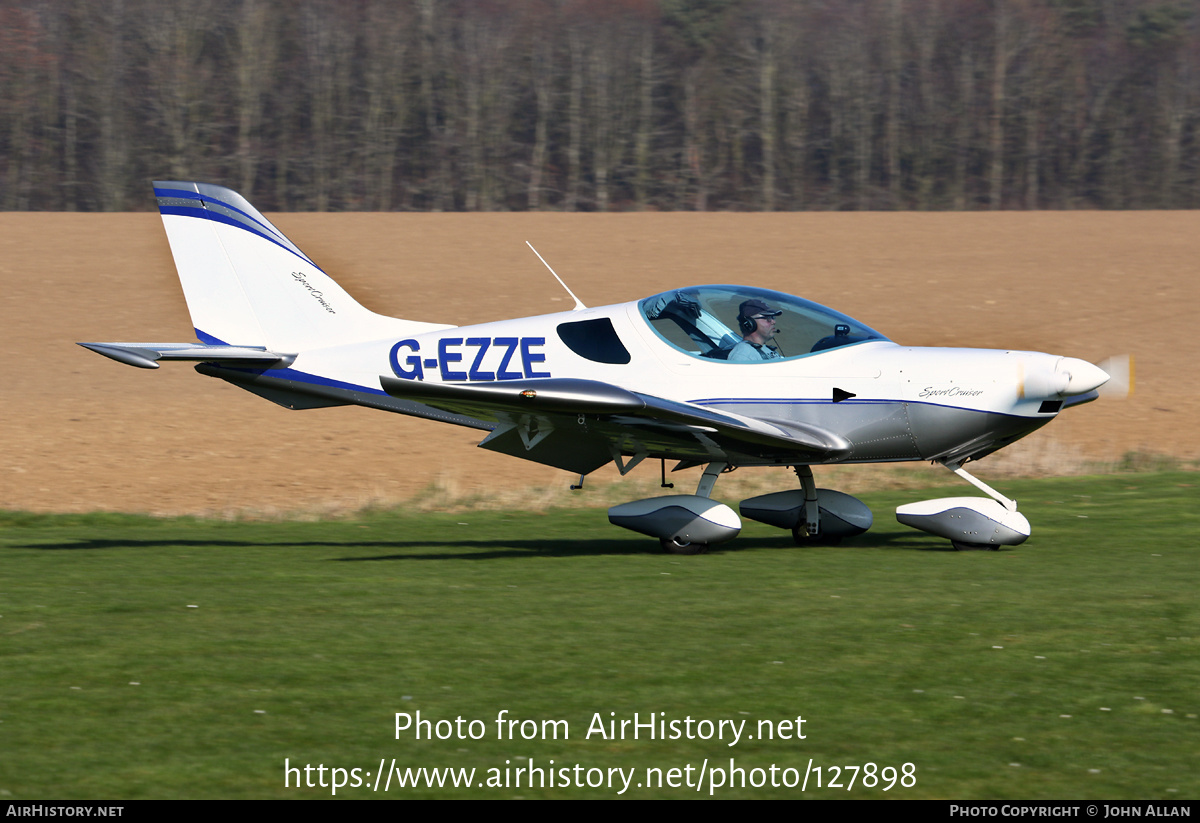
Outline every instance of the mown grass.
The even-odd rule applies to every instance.
[[[1200,636],[1197,474],[1167,472],[1005,483],[1035,527],[1029,543],[1008,552],[955,553],[943,541],[895,524],[892,508],[920,497],[964,494],[961,486],[927,492],[887,491],[861,495],[877,514],[874,530],[837,548],[797,549],[783,533],[753,523],[722,551],[699,557],[661,556],[651,540],[608,526],[602,510],[554,510],[547,513],[370,514],[334,522],[225,522],[112,515],[0,515],[0,798],[330,797],[330,788],[286,788],[284,762],[377,772],[381,758],[405,767],[475,767],[477,783],[519,765],[638,769],[628,796],[697,797],[690,788],[636,788],[646,769],[710,765],[768,768],[916,764],[916,787],[807,790],[810,797],[1063,798],[1194,798],[1200,795]],[[595,714],[610,719],[661,712],[671,719],[773,721],[805,717],[804,740],[609,740],[585,735]],[[409,731],[396,740],[394,713],[419,711],[426,720],[484,720],[483,739],[414,740]],[[389,797],[612,797],[613,788],[396,789]],[[500,709],[517,719],[568,721],[570,739],[497,740],[495,720]],[[799,796],[798,788],[717,788],[720,797]],[[362,786],[341,788],[337,797],[383,797]]]

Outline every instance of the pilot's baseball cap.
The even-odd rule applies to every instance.
[[[773,309],[760,299],[751,299],[740,304],[739,309],[739,315],[746,318],[763,317],[776,317],[782,314],[782,311]]]

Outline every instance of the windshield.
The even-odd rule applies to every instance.
[[[648,297],[639,303],[640,312],[658,335],[673,346],[694,356],[727,361],[732,348],[742,342],[746,328],[753,329],[753,320],[746,326],[740,308],[746,304],[754,314],[759,314],[776,312],[774,336],[762,346],[773,358],[793,358],[866,341],[887,341],[886,337],[845,315],[807,300],[771,290],[737,286],[718,285],[685,288]]]

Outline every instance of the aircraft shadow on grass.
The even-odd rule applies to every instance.
[[[102,538],[86,538],[53,543],[10,544],[10,548],[49,551],[84,551],[130,549],[208,548],[277,549],[322,548],[363,551],[378,550],[390,553],[375,555],[320,558],[324,561],[347,562],[424,560],[483,560],[507,558],[533,558],[648,554],[645,545],[637,540],[623,539],[551,539],[543,538],[520,540],[501,539],[479,540],[292,541],[262,542],[239,540],[151,539],[129,540]],[[913,551],[955,551],[952,547],[919,534],[879,533],[830,547],[797,548],[788,537],[745,538],[722,548],[713,548],[709,553],[720,554],[751,549],[777,549],[797,552],[819,550],[895,549]]]

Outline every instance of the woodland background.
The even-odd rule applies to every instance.
[[[0,207],[6,210],[115,211],[152,209],[149,179],[200,179],[237,188],[263,210],[561,210],[565,211],[724,210],[1180,209],[1200,206],[1200,0],[185,0],[0,0]]]

